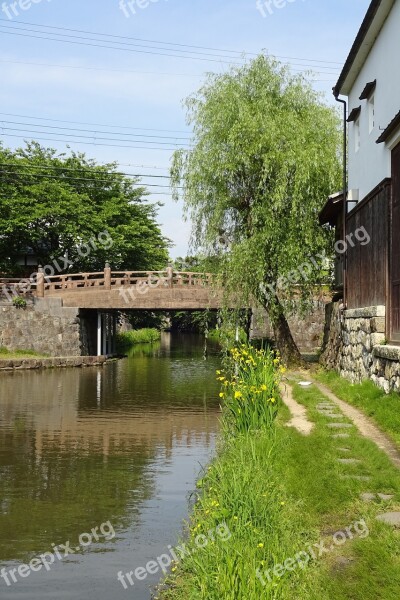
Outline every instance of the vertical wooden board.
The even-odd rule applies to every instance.
[[[392,215],[391,238],[391,325],[391,339],[396,342],[400,341],[400,143],[392,152]]]

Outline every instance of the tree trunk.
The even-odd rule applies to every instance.
[[[294,340],[291,332],[281,304],[278,297],[274,296],[273,300],[269,302],[268,306],[266,308],[273,328],[275,340],[283,362],[285,365],[292,366],[299,366],[304,364],[304,361]]]

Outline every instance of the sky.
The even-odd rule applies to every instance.
[[[169,188],[169,167],[173,149],[188,142],[190,131],[186,123],[183,100],[199,88],[207,72],[224,72],[245,53],[249,58],[263,50],[292,65],[294,71],[314,70],[309,76],[315,89],[326,95],[326,102],[333,103],[331,90],[337,79],[369,4],[369,0],[258,0],[258,8],[255,0],[132,0],[129,8],[127,0],[0,0],[0,139],[6,147],[14,148],[23,145],[24,139],[37,139],[44,145],[65,151],[67,145],[101,162],[118,161],[123,172],[143,175],[141,181],[149,187],[151,201],[164,203],[158,212],[163,234],[173,241],[172,258],[188,254],[190,222],[184,222],[181,204],[173,202]],[[98,34],[125,37],[106,38]]]

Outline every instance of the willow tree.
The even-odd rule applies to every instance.
[[[185,102],[188,124],[193,127],[193,146],[189,149],[175,152],[171,168],[172,182],[175,199],[183,198],[186,216],[192,219],[192,245],[211,258],[232,305],[232,297],[239,306],[248,306],[257,302],[267,310],[281,354],[287,362],[300,362],[300,354],[290,332],[287,317],[292,308],[310,300],[324,268],[322,256],[327,246],[327,233],[318,226],[318,213],[329,194],[340,186],[340,122],[335,109],[328,107],[302,76],[292,74],[288,68],[262,55],[246,65],[223,74],[209,75],[203,87]]]

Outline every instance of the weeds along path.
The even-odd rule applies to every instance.
[[[317,382],[307,373],[307,379],[312,382],[321,393],[340,408],[344,415],[352,421],[359,431],[361,435],[373,441],[391,460],[400,469],[400,453],[388,437],[375,425],[371,421],[363,412],[353,407],[336,396],[329,388],[322,384]],[[294,377],[304,377],[304,373],[294,373]]]

